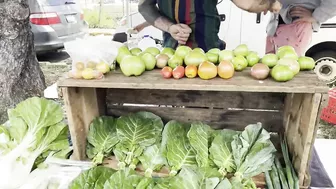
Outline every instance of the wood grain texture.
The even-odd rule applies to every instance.
[[[234,77],[228,80],[217,78],[210,80],[203,80],[199,78],[195,78],[191,79],[185,78],[179,80],[162,78],[159,70],[155,70],[147,72],[138,77],[126,77],[118,71],[112,72],[108,74],[102,80],[95,80],[63,79],[58,82],[58,86],[63,87],[84,87],[107,88],[146,89],[188,90],[207,91],[225,91],[248,92],[267,92],[290,93],[314,93],[319,92],[323,93],[328,91],[328,87],[323,82],[319,81],[316,75],[312,72],[302,72],[295,76],[293,80],[286,82],[276,82],[270,78],[263,81],[254,80],[250,75],[249,70],[246,70],[242,72],[237,72]]]
[[[315,135],[317,131],[317,118],[322,96],[319,92],[315,94],[288,94],[286,98],[286,106],[284,114],[284,119],[285,133],[288,143],[289,150],[292,156],[292,161],[296,170],[297,170],[299,177],[300,185],[305,185],[310,181],[305,179],[305,178],[309,179],[311,177],[306,176],[308,167],[309,166],[310,156]]]
[[[158,90],[129,89],[108,89],[107,94],[107,104],[125,103],[138,104],[167,105],[179,106],[198,107],[228,108],[260,109],[273,110],[282,110],[284,107],[284,100],[285,94],[279,93],[266,93],[234,92],[203,91],[186,91]]]
[[[66,88],[62,90],[65,104],[65,108],[68,120],[69,128],[73,145],[74,153],[73,151],[72,159],[77,160],[84,160],[86,157],[86,139],[90,124],[94,118],[100,115],[105,109],[99,106],[101,105],[96,97],[100,96],[96,89],[92,88]]]
[[[281,129],[282,114],[281,112],[253,111],[238,110],[236,111],[232,110],[218,109],[192,108],[175,108],[165,107],[131,106],[120,106],[117,105],[113,106],[107,106],[107,114],[113,116],[118,116],[125,115],[131,112],[146,111],[151,112],[159,116],[166,122],[171,120],[175,120],[189,123],[195,121],[201,121],[207,123],[215,129],[223,129],[223,128],[239,130],[243,130],[247,125],[255,123],[260,122],[262,123],[264,128],[268,131],[277,132],[280,127]]]

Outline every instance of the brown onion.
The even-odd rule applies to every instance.
[[[160,54],[156,56],[156,61],[157,59],[156,66],[159,68],[163,68],[167,65],[169,58],[169,56],[165,54]]]
[[[266,64],[258,63],[254,65],[251,69],[251,76],[256,79],[261,80],[266,79],[268,76],[270,71],[269,67]]]

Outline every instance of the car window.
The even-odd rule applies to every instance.
[[[53,6],[57,6],[67,4],[76,4],[76,0],[38,0],[39,4],[42,5]]]

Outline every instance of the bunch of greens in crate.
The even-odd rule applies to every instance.
[[[280,137],[281,143],[281,147],[284,159],[285,164],[285,168],[283,168],[278,158],[275,158],[274,164],[272,166],[272,170],[270,171],[266,171],[265,174],[267,186],[270,189],[299,189],[299,180],[294,168],[289,157],[289,153],[286,139],[282,137]]]
[[[44,98],[33,97],[21,102],[13,109],[8,110],[8,116],[9,120],[4,124],[0,126],[0,165],[1,169],[0,174],[1,179],[0,188],[4,188],[9,189],[14,188],[18,188],[27,182],[31,173],[37,166],[41,165],[47,157],[52,155],[58,157],[67,158],[68,153],[71,151],[68,141],[68,127],[63,121],[63,112],[61,106],[54,101],[43,99]]]
[[[270,139],[269,133],[263,129],[261,123],[249,125],[241,132],[226,129],[222,130],[214,130],[209,126],[200,122],[195,122],[191,124],[182,123],[174,120],[170,121],[164,126],[160,117],[148,112],[137,112],[116,119],[105,117],[98,118],[92,123],[91,127],[96,127],[95,129],[91,128],[88,140],[88,154],[93,160],[96,165],[102,162],[102,157],[107,157],[113,154],[119,162],[119,169],[122,170],[127,167],[134,170],[140,162],[145,171],[145,177],[151,178],[154,171],[160,171],[164,165],[169,171],[169,176],[173,177],[180,174],[183,167],[189,170],[197,169],[207,173],[212,172],[216,172],[220,184],[224,177],[230,179],[222,182],[226,183],[229,182],[232,188],[257,188],[251,178],[271,169],[273,162],[275,149]],[[92,139],[96,134],[99,141],[93,143]],[[98,125],[103,132],[97,132]],[[99,121],[101,119],[106,121]]]

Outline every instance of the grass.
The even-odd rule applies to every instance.
[[[114,29],[117,27],[117,23],[124,15],[123,9],[122,5],[103,5],[101,9],[101,17],[99,22],[99,6],[93,7],[89,9],[90,8],[85,8],[83,9],[84,13],[84,18],[88,23],[90,28],[99,28],[110,29]],[[132,4],[131,8],[131,12],[133,12],[137,11],[137,6]]]

